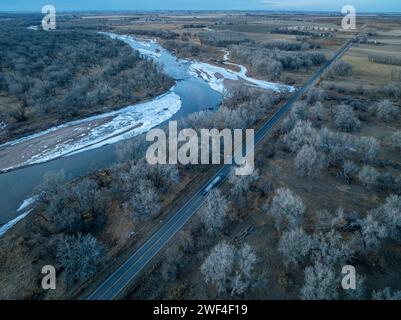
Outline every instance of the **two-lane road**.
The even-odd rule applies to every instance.
[[[207,186],[219,176],[227,177],[231,169],[232,165],[223,165],[219,171],[212,177],[168,220],[136,251],[120,266],[101,284],[85,299],[89,300],[111,300],[117,298],[140,272],[166,245],[173,236],[177,234],[187,222],[198,210],[205,200],[206,196],[204,191]],[[285,104],[258,130],[255,136],[255,146],[259,144],[272,130],[277,123],[281,120],[297,100],[322,76],[325,71],[349,49],[353,43],[351,39],[303,85],[299,90],[295,92]]]

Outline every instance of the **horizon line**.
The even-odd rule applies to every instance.
[[[253,12],[264,13],[262,12],[271,13],[321,13],[343,15],[340,11],[326,10],[294,10],[254,9],[233,9],[229,10],[217,9],[99,9],[79,10],[75,10],[67,9],[58,11],[60,13],[78,13],[107,12],[111,13],[116,12],[122,13],[123,12],[131,13],[142,12],[142,13],[155,12],[217,12],[221,13],[226,12],[226,13],[235,12]],[[12,10],[6,10],[4,11],[0,9],[0,14],[41,14],[41,11],[26,10],[28,11]],[[386,15],[401,14],[401,11],[388,11],[384,12],[374,11],[361,11],[358,15],[368,14],[372,15],[373,14],[377,15],[380,14]]]

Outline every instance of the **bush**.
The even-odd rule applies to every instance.
[[[379,119],[388,122],[394,121],[398,116],[399,115],[399,111],[398,107],[394,106],[389,100],[384,100],[379,103],[378,104],[376,108],[376,114]]]
[[[379,172],[374,168],[370,166],[366,165],[364,166],[363,166],[358,175],[358,177],[363,184],[368,187],[373,187],[377,185],[378,178],[379,176]]]
[[[359,170],[358,166],[352,161],[348,160],[347,160],[345,161],[344,161],[338,173],[338,177],[345,181],[345,182],[350,183]]]
[[[362,138],[356,140],[356,144],[357,150],[363,162],[366,163],[372,162],[374,163],[378,156],[380,152],[380,144],[375,138],[371,137],[360,137]]]

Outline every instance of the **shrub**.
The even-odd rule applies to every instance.
[[[350,183],[355,175],[358,173],[359,169],[357,165],[352,161],[348,160],[347,160],[345,161],[344,161],[338,173],[338,177],[345,181],[345,182]]]
[[[365,186],[369,187],[373,187],[377,185],[378,178],[379,176],[379,172],[374,168],[370,166],[366,165],[364,166],[363,166],[358,175],[358,177]]]
[[[378,118],[386,122],[389,122],[394,120],[398,117],[399,111],[398,107],[394,106],[389,100],[384,100],[379,103],[378,104],[376,108],[376,114]]]

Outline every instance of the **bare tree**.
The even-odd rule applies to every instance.
[[[58,261],[64,270],[64,274],[67,285],[73,284],[74,282],[86,280],[96,272],[97,268],[102,261],[104,256],[104,249],[101,243],[98,242],[92,235],[88,234],[87,235],[77,234],[79,235],[63,236],[60,240],[57,246],[56,255]]]
[[[206,199],[205,203],[200,212],[200,217],[205,227],[208,234],[213,235],[220,231],[223,227],[225,222],[228,211],[228,205],[226,200],[218,189],[213,189],[208,195]]]
[[[307,267],[304,271],[304,284],[301,290],[300,296],[304,300],[333,300],[338,298],[338,282],[337,278],[333,270],[330,266],[317,262],[313,267]]]
[[[325,158],[327,166],[336,165],[344,160],[348,157],[350,157],[355,149],[354,142],[352,138],[349,134],[338,132],[333,132],[324,127],[320,130],[319,135],[319,148],[326,156]]]
[[[283,230],[287,228],[291,229],[298,228],[301,223],[302,218],[305,211],[305,207],[301,198],[288,189],[280,188],[276,192],[271,205],[270,212],[274,218],[276,223],[276,228],[279,230]]]
[[[253,269],[257,260],[252,248],[247,244],[245,244],[238,250],[233,246],[223,241],[216,245],[201,266],[201,271],[205,279],[206,283],[210,283],[216,286],[220,294],[229,294],[230,296],[239,295],[245,292],[250,287],[253,274]]]
[[[313,238],[306,234],[302,228],[297,229],[291,230],[284,233],[281,238],[278,249],[282,255],[287,266],[296,266],[304,264],[307,260],[314,246]]]
[[[303,120],[297,122],[292,130],[283,137],[284,142],[291,152],[298,152],[304,145],[315,146],[320,144],[320,137],[317,130],[313,128],[311,122],[307,121],[301,121]]]
[[[340,105],[335,108],[334,119],[334,121],[335,127],[339,130],[346,132],[351,132],[359,130],[361,124],[360,121],[354,113],[353,109],[351,106],[347,105]]]
[[[304,145],[299,151],[295,159],[295,166],[299,175],[306,177],[314,177],[318,175],[323,166],[323,162],[321,158],[322,155],[317,153],[313,146]]]
[[[298,102],[294,104],[291,110],[291,115],[294,119],[299,120],[307,120],[308,118],[308,108],[306,103],[304,102]]]
[[[235,203],[241,207],[244,207],[247,203],[247,196],[250,191],[250,187],[252,183],[253,183],[259,179],[259,173],[256,169],[251,175],[243,176],[239,176],[235,174],[235,170],[232,170],[229,177],[229,181],[232,186],[231,193],[232,198]]]
[[[326,265],[330,266],[334,265],[338,263],[343,263],[347,261],[351,256],[352,252],[349,246],[343,240],[340,234],[336,230],[332,230],[326,233],[320,232],[313,236],[314,241],[316,245],[312,255],[314,260],[322,262]]]
[[[317,101],[310,109],[310,114],[313,115],[314,119],[318,120],[316,121],[321,121],[325,118],[326,114],[327,113],[325,108],[321,102],[319,101]]]
[[[385,289],[378,291],[374,291],[372,295],[372,298],[375,300],[401,300],[401,291],[392,291],[391,288],[387,287]]]
[[[62,170],[58,172],[49,172],[44,175],[43,181],[39,186],[37,190],[39,194],[39,201],[41,201],[45,203],[49,203],[50,200],[54,195],[63,190],[63,187],[66,182],[66,178],[65,174],[63,170]]]
[[[381,224],[385,226],[390,237],[400,242],[401,218],[400,214],[401,210],[401,196],[395,195],[391,195],[386,199],[384,204],[377,209],[373,211],[376,220]]]
[[[388,232],[385,226],[377,221],[372,214],[368,214],[366,218],[360,221],[361,235],[363,243],[365,250],[375,249],[379,247],[380,242],[388,236]]]
[[[324,91],[320,88],[314,88],[310,90],[309,89],[306,100],[308,104],[312,104],[323,101],[324,99]]]
[[[138,186],[138,190],[132,198],[132,206],[133,210],[132,214],[134,221],[147,221],[156,217],[160,214],[161,207],[160,202],[160,198],[158,194],[152,185],[146,180],[141,180],[137,182]]]

